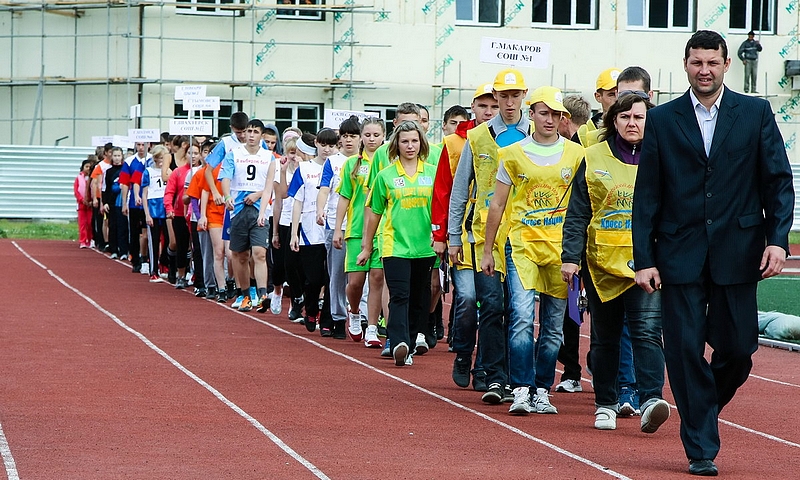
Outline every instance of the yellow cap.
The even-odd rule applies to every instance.
[[[492,86],[495,91],[520,90],[527,90],[523,76],[517,69],[504,69],[497,74]]]
[[[486,95],[492,95],[493,87],[492,83],[484,83],[477,88],[472,98],[473,100],[481,96]]]
[[[564,113],[567,117],[571,116],[569,111],[563,106],[563,95],[559,88],[548,86],[542,86],[533,91],[530,100],[526,103],[531,106],[537,103],[542,102],[552,110]]]
[[[610,68],[603,71],[598,77],[596,83],[596,90],[610,90],[617,87],[617,79],[621,71],[617,68]]]

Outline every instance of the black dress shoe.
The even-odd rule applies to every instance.
[[[702,459],[700,460],[689,460],[689,470],[690,474],[694,475],[703,476],[718,476],[718,471],[717,467],[713,461],[709,459]]]

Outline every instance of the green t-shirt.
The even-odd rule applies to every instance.
[[[366,181],[370,171],[370,160],[364,151],[354,179],[353,176],[353,170],[360,159],[358,155],[348,158],[343,165],[340,175],[341,179],[337,192],[344,198],[349,200],[347,215],[348,220],[345,231],[345,239],[358,238],[362,238],[364,213],[367,192]]]
[[[407,175],[400,162],[396,161],[377,175],[367,202],[373,212],[384,217],[381,235],[382,257],[417,258],[431,257],[435,255],[431,245],[431,204],[434,178],[436,173],[436,167],[425,162],[418,162],[417,167],[412,176]]]
[[[373,157],[369,175],[367,179],[368,188],[371,188],[378,173],[387,167],[391,163],[388,157],[388,143],[385,143],[376,150]],[[437,166],[442,152],[442,145],[432,144],[429,147],[429,153],[425,163]]]

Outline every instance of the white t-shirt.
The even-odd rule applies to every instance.
[[[300,245],[316,245],[325,243],[325,227],[316,223],[316,205],[319,181],[321,177],[323,166],[312,160],[305,162],[301,162],[296,169],[288,189],[288,194],[293,197],[295,201],[302,202],[301,219],[299,227]]]
[[[294,197],[288,196],[282,200],[282,205],[281,214],[279,220],[279,225],[284,226],[291,226],[292,215],[294,202]],[[285,183],[288,187],[294,172],[290,172],[286,171],[280,171],[276,174],[275,179],[276,184],[280,182],[282,176],[286,176]]]
[[[326,228],[331,229],[335,228],[335,224],[339,197],[337,190],[341,181],[341,174],[342,168],[347,159],[347,157],[341,153],[337,153],[326,160],[323,170],[320,186],[330,187],[330,191],[325,209],[326,211]],[[346,230],[346,217],[343,219],[342,230]]]

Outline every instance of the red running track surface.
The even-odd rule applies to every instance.
[[[593,396],[587,378],[582,393],[555,393],[551,400],[560,414],[509,417],[507,407],[481,404],[479,393],[455,386],[450,378],[453,358],[444,343],[403,369],[359,343],[323,338],[286,319],[287,305],[282,314],[243,314],[131,273],[129,267],[89,250],[79,250],[73,242],[5,241],[0,241],[0,261],[5,270],[0,314],[0,449],[5,465],[0,477],[27,479],[189,478],[331,479],[626,478],[685,478],[687,463],[679,440],[677,411],[653,436],[639,432],[639,418],[619,419],[617,431],[603,432],[593,429]],[[745,479],[794,476],[800,456],[800,430],[795,427],[800,396],[800,358],[797,353],[762,347],[756,354],[753,375],[721,417],[722,450],[716,462],[725,478]],[[589,344],[583,337],[582,355]],[[667,387],[664,398],[673,401]]]

